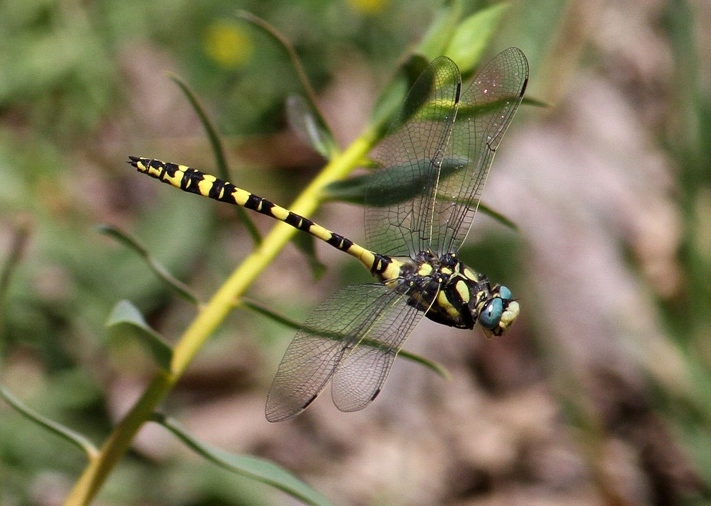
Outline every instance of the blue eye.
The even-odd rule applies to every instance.
[[[512,293],[510,289],[508,287],[504,286],[500,286],[499,290],[499,294],[502,299],[507,300],[511,300],[512,298]]]
[[[479,316],[479,321],[483,328],[491,330],[498,326],[500,322],[503,311],[503,303],[501,298],[494,298],[488,302],[484,309]]]

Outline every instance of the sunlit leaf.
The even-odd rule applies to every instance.
[[[420,75],[430,62],[427,58],[418,54],[413,54],[398,68],[395,74],[389,83],[383,90],[377,99],[371,114],[371,122],[375,126],[379,139],[385,136],[396,114],[400,110],[409,90]]]
[[[443,54],[458,26],[463,10],[462,0],[450,0],[442,3],[436,12],[435,17],[429,28],[414,52],[422,55],[429,61]]]
[[[479,11],[465,19],[458,25],[451,38],[444,54],[452,59],[459,67],[462,74],[466,76],[471,73],[480,60],[483,54],[497,30],[508,7],[506,3],[496,3],[489,7]]]

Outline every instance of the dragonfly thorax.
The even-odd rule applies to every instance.
[[[409,295],[408,304],[422,310],[429,319],[438,323],[458,328],[472,329],[478,321],[487,334],[498,336],[504,334],[519,315],[519,303],[512,299],[512,293],[506,286],[497,285],[492,286],[486,276],[476,272],[465,265],[452,253],[447,253],[439,257],[430,251],[422,251],[413,258],[402,261],[396,289]]]

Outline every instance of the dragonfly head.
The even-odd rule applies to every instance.
[[[520,309],[518,302],[512,299],[512,292],[505,286],[499,285],[495,285],[491,291],[490,296],[483,299],[478,306],[478,320],[487,335],[499,336],[506,333],[518,316]]]

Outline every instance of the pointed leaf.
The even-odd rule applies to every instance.
[[[141,314],[135,306],[129,302],[124,300],[117,303],[107,321],[106,324],[111,339],[123,339],[129,334],[144,344],[150,352],[157,364],[162,368],[166,370],[170,369],[172,354],[172,349],[163,339],[163,338],[148,325]]]
[[[21,414],[38,425],[76,446],[82,450],[90,460],[97,456],[98,452],[97,448],[85,437],[77,432],[43,416],[31,409],[14,396],[4,387],[0,385],[0,397]]]
[[[461,0],[451,0],[445,2],[439,7],[434,19],[426,33],[422,39],[415,52],[423,55],[427,60],[431,60],[442,54],[449,43],[462,15],[463,7]]]
[[[303,96],[299,95],[292,95],[287,98],[286,107],[287,121],[290,126],[304,142],[310,146],[325,158],[329,159],[337,153],[338,149],[332,135],[324,126],[320,121]]]
[[[508,218],[502,214],[494,210],[488,206],[480,202],[478,207],[479,211],[497,221],[508,228],[512,229],[514,231],[518,231],[519,229],[515,222]]]
[[[527,96],[522,99],[522,104],[536,107],[551,108],[552,104],[551,103],[534,97]]]
[[[202,442],[189,433],[173,419],[157,413],[152,416],[152,420],[169,430],[190,448],[206,459],[227,470],[249,477],[278,489],[307,504],[319,506],[328,506],[332,504],[327,498],[285,469],[267,460],[249,456],[235,455]]]
[[[391,80],[381,93],[376,101],[371,114],[371,122],[376,130],[378,139],[385,136],[395,116],[399,111],[411,87],[427,66],[429,62],[427,58],[418,54],[413,54],[400,66]]]
[[[509,97],[505,97],[497,100],[493,100],[476,104],[465,104],[460,107],[457,114],[457,120],[461,121],[465,119],[472,118],[490,113],[499,109],[511,98]]]
[[[98,231],[103,234],[112,237],[140,255],[145,260],[149,267],[157,276],[160,279],[184,298],[195,305],[199,305],[200,302],[197,296],[187,285],[180,281],[171,274],[165,266],[152,256],[148,250],[137,238],[125,231],[113,225],[102,224],[97,227]]]
[[[438,362],[428,359],[422,356],[403,349],[398,353],[398,357],[412,361],[421,365],[429,369],[442,378],[449,381],[451,377],[446,367]]]
[[[479,11],[462,21],[457,27],[444,53],[457,63],[463,75],[469,75],[480,60],[485,50],[489,45],[491,40],[503,18],[504,14],[509,6],[504,3],[497,3],[487,8]]]
[[[368,189],[373,185],[389,185],[387,192],[376,192],[377,199],[371,195],[368,199],[367,205],[376,207],[393,205],[414,198],[421,193],[425,180],[414,180],[410,177],[406,178],[391,177],[398,171],[404,171],[411,170],[411,167],[392,167],[388,172],[390,177],[385,177],[380,170],[333,183],[324,189],[323,200],[334,200],[364,205]],[[479,210],[512,230],[518,230],[517,225],[502,214],[480,202]],[[462,164],[462,160],[454,158],[447,158],[443,160],[441,175],[445,178],[455,172]],[[392,185],[392,178],[401,181],[408,181],[408,184]],[[424,159],[417,163],[427,163]]]

